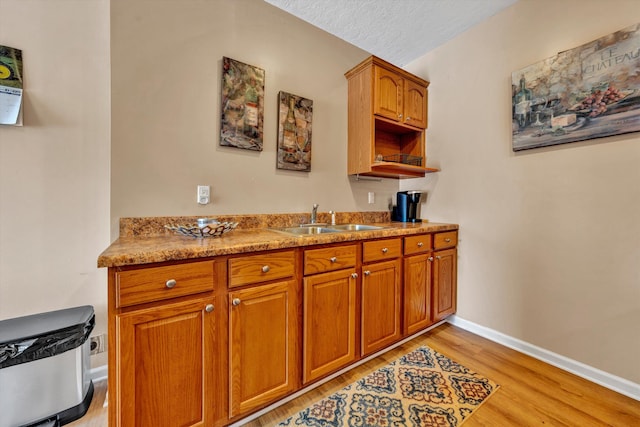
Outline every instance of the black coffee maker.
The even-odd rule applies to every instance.
[[[393,207],[392,216],[392,221],[409,222],[422,222],[418,217],[418,208],[421,195],[421,191],[403,191],[397,193],[397,204]]]

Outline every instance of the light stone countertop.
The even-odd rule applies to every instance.
[[[289,235],[268,228],[287,227],[305,222],[305,214],[292,214],[216,216],[219,221],[232,221],[240,223],[237,228],[219,237],[205,238],[197,238],[179,235],[165,229],[163,225],[195,223],[197,217],[122,218],[120,222],[120,237],[98,256],[97,267],[112,267],[201,258],[233,254],[353,241],[410,235],[431,232],[458,230],[457,224],[423,222],[419,223],[410,223],[390,222],[388,212],[365,212],[363,213],[337,213],[336,223],[340,224],[351,223],[374,224],[385,228],[377,230],[331,233],[301,236]],[[328,213],[318,214],[318,222],[329,222]]]

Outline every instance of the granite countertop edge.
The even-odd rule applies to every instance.
[[[219,237],[205,238],[196,238],[173,234],[136,233],[124,232],[121,224],[120,237],[99,255],[97,262],[99,268],[124,266],[186,260],[261,251],[283,249],[335,243],[402,236],[424,233],[455,230],[459,228],[457,224],[425,222],[419,223],[410,223],[388,222],[388,218],[381,217],[382,221],[367,221],[385,228],[377,230],[331,233],[308,236],[295,236],[272,230],[266,227],[248,228],[238,228]]]

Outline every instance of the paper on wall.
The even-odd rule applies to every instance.
[[[0,124],[7,125],[22,125],[22,114],[21,114],[23,90],[22,67],[22,50],[0,45]]]

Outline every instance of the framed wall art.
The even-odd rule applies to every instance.
[[[573,49],[562,52],[552,57],[512,73],[512,149],[516,151],[640,131],[640,24],[636,24]]]
[[[308,172],[311,170],[312,126],[313,101],[302,97],[281,91],[278,97],[279,111],[278,134],[277,168],[282,169]]]
[[[222,86],[222,96],[220,145],[258,151],[263,151],[264,86],[265,82],[265,71],[259,68],[223,56]]]

